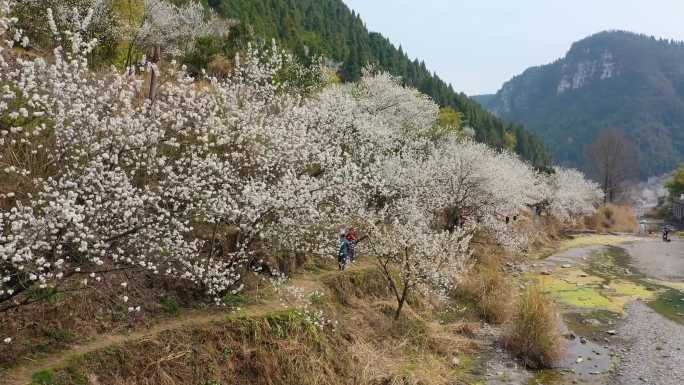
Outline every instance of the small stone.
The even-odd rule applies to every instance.
[[[586,344],[587,342],[586,338],[582,337],[580,339],[580,343],[582,344]]]
[[[576,363],[581,363],[585,360],[584,359],[583,357],[579,357],[576,359]]]
[[[560,267],[565,268],[570,268],[573,266],[570,264],[564,264]]]
[[[544,275],[551,275],[551,272],[544,270],[546,271],[543,271],[539,274]]]
[[[588,274],[584,273],[580,273],[582,274],[579,274],[579,277],[585,278],[588,277]]]
[[[612,335],[616,335],[617,333],[617,331],[615,330],[610,330],[606,331],[606,333]]]
[[[610,289],[610,286],[606,285],[602,285],[602,287],[605,291],[606,290]]]
[[[453,357],[452,360],[452,365],[456,367],[460,366],[461,362],[459,358],[455,357]]]
[[[602,322],[596,319],[586,319],[584,322],[589,325],[594,326],[600,326]]]

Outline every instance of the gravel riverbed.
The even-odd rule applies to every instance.
[[[634,302],[627,307],[627,320],[618,330],[618,336],[626,342],[620,352],[621,360],[610,384],[621,385],[644,384],[673,385],[679,385],[684,384],[684,344],[684,327],[663,317],[641,302]]]

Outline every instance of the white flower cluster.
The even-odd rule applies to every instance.
[[[321,310],[317,310],[308,308],[303,308],[305,309],[296,310],[297,314],[303,317],[304,321],[320,330],[322,330],[327,327],[330,326],[334,333],[337,323],[337,322],[330,319],[326,317],[325,313]]]
[[[586,180],[585,176],[580,172],[576,170],[557,167],[553,170],[556,172],[548,177],[549,192],[547,198],[550,214],[564,222],[573,222],[578,218],[593,214],[596,210],[596,202],[600,202],[604,195],[598,184]]]
[[[206,17],[207,11],[200,2],[188,2],[180,7],[167,0],[144,0],[144,13],[142,25],[130,25],[125,32],[131,42],[136,45],[144,47],[150,47],[159,46],[166,50],[173,56],[190,51],[198,38],[210,36],[220,36],[228,34],[233,23],[219,18],[212,13],[210,17]]]
[[[175,80],[163,84],[154,103],[139,98],[143,81],[140,76],[116,73],[95,74],[89,70],[86,58],[95,44],[84,42],[77,30],[67,34],[70,49],[56,48],[54,62],[38,59],[26,61],[6,53],[0,81],[4,86],[0,114],[9,118],[14,126],[2,130],[1,144],[15,155],[0,158],[3,179],[23,178],[32,189],[4,194],[7,205],[0,214],[0,303],[6,302],[34,285],[56,287],[72,276],[91,274],[98,277],[109,269],[125,266],[192,281],[217,297],[226,292],[240,290],[244,268],[259,259],[257,253],[274,249],[306,250],[306,245],[323,238],[313,230],[327,213],[335,213],[334,199],[355,167],[340,150],[343,144],[328,137],[335,128],[321,121],[312,102],[287,92],[274,76],[292,59],[277,52],[260,52],[250,48],[242,64],[229,79],[196,81],[179,68],[166,69]],[[37,163],[43,159],[47,165],[36,175]],[[11,20],[3,18],[3,25],[9,26]]]
[[[432,140],[439,107],[428,98],[388,74],[366,74],[358,84],[332,85],[310,96],[317,87],[298,87],[297,77],[311,75],[275,47],[269,50],[249,48],[230,77],[194,79],[181,67],[170,65],[158,70],[169,80],[160,83],[154,99],[145,98],[146,66],[130,71],[90,71],[87,58],[98,43],[81,35],[93,13],[72,13],[69,32],[52,31],[63,37],[50,60],[22,58],[9,50],[0,52],[0,121],[8,123],[0,126],[0,181],[16,181],[14,189],[0,183],[0,312],[18,304],[22,293],[34,287],[59,289],[76,278],[85,285],[101,282],[109,270],[136,269],[192,282],[216,298],[239,291],[246,271],[262,269],[264,257],[277,252],[334,254],[335,243],[329,236],[352,219],[363,223],[379,256],[410,266],[409,283],[418,285],[429,281],[434,288],[448,289],[452,278],[469,265],[469,239],[478,228],[489,231],[505,244],[513,244],[519,238],[501,219],[547,199],[554,213],[563,218],[590,213],[596,199],[594,188],[579,174],[558,169],[556,177],[543,177],[513,155],[452,138]],[[153,22],[185,23],[199,17],[199,8],[182,11],[167,4],[146,11],[157,15]],[[9,0],[0,0],[0,30],[5,48],[23,39],[13,34]],[[52,12],[48,12],[49,24],[58,29]],[[285,67],[293,78],[281,80]],[[164,3],[150,0],[147,5]]]

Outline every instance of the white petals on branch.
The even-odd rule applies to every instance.
[[[505,246],[525,244],[525,237],[502,221],[546,200],[553,214],[564,220],[592,212],[596,199],[596,187],[575,171],[558,169],[553,177],[540,174],[516,157],[476,143],[431,137],[439,109],[433,101],[388,74],[367,72],[359,83],[327,87],[304,80],[321,79],[319,68],[305,68],[274,46],[268,49],[247,48],[230,77],[194,79],[181,67],[160,65],[154,70],[172,80],[160,83],[153,103],[141,96],[142,86],[153,65],[144,60],[137,72],[89,71],[87,58],[98,43],[86,34],[90,23],[102,22],[100,2],[93,0],[94,10],[86,13],[59,9],[46,11],[50,28],[60,43],[51,60],[16,58],[11,50],[0,51],[0,115],[12,124],[1,132],[0,142],[31,156],[0,158],[0,177],[19,178],[31,191],[9,191],[0,196],[0,309],[33,285],[49,290],[68,281],[86,285],[106,280],[110,271],[137,270],[193,283],[219,302],[224,295],[242,290],[245,273],[269,269],[263,260],[269,255],[319,254],[332,256],[335,252],[334,236],[341,226],[356,222],[371,235],[379,256],[408,265],[411,282],[444,291],[451,288],[470,261],[469,242],[475,231],[486,231]],[[146,0],[146,21],[140,38],[152,44],[189,50],[190,39],[227,30],[194,3],[180,8],[161,0]],[[8,16],[12,1],[0,0],[0,31],[5,41],[14,39],[13,21]],[[132,296],[126,281],[120,289]],[[290,76],[286,81],[280,76],[285,68]],[[120,293],[124,303],[135,301]],[[47,171],[34,165],[50,165]]]

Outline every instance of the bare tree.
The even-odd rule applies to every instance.
[[[604,204],[614,201],[624,183],[630,179],[638,177],[638,162],[636,149],[633,143],[626,138],[621,132],[613,128],[608,128],[601,131],[598,137],[592,144],[587,147],[586,153],[586,157],[589,163],[589,169],[593,171],[594,176],[601,185],[604,193]]]

